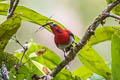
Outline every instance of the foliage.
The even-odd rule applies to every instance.
[[[2,64],[2,62],[4,62],[8,69],[9,71],[12,67],[13,69],[13,66],[17,63],[18,59],[12,55],[6,52],[4,52],[0,51],[0,68]]]
[[[13,35],[13,33],[14,35],[20,26],[21,22],[21,21],[20,17],[17,15],[15,16],[14,16],[11,18],[3,22],[0,26],[0,51],[3,51],[8,42]]]
[[[120,4],[116,6],[112,11],[113,13],[120,16]],[[106,0],[109,5],[110,3],[116,1],[114,0]]]
[[[107,79],[109,79],[111,74],[111,72],[107,65],[106,65],[104,61],[98,54],[98,53],[89,47],[88,46],[87,44],[85,47],[84,45],[84,47],[80,52],[79,54],[78,52],[78,56],[81,62],[88,68],[92,71],[95,72],[95,73],[100,75],[106,78]]]
[[[4,60],[4,58],[5,53],[8,58],[9,56],[8,60],[6,63],[7,66],[10,71],[10,80],[22,80],[26,79],[28,80],[32,80],[32,76],[35,74],[42,76],[43,75],[47,75],[52,72],[53,69],[61,62],[61,58],[53,51],[44,46],[36,44],[35,42],[31,41],[30,41],[26,44],[25,45],[27,46],[28,50],[26,51],[21,64],[20,65],[17,71],[16,67],[12,67],[15,65],[17,66],[16,61],[18,62],[21,58],[24,52],[24,48],[22,52],[16,52],[12,54],[14,55],[10,55],[4,52],[4,49],[10,39],[16,32],[20,26],[21,22],[21,19],[24,20],[40,25],[43,25],[49,19],[49,21],[53,21],[54,23],[59,24],[62,28],[66,29],[63,25],[56,21],[51,19],[36,12],[31,9],[27,8],[23,6],[17,6],[16,10],[15,11],[15,15],[2,23],[0,26],[0,65]],[[71,72],[65,68],[57,74],[57,76],[52,80],[87,80],[110,80],[112,75],[113,80],[118,80],[120,79],[119,74],[120,70],[119,69],[119,61],[120,61],[119,57],[119,53],[120,33],[115,29],[119,29],[120,27],[114,26],[106,26],[108,27],[104,27],[96,29],[95,34],[96,37],[92,36],[91,38],[85,46],[79,52],[77,56],[83,64],[85,66],[82,66],[76,69]],[[111,40],[112,42],[111,46],[112,58],[112,70],[110,70],[110,69],[103,59],[99,54],[99,53],[95,51],[92,47],[92,45],[100,43],[107,40]],[[0,15],[6,15],[9,5],[4,3],[0,3]],[[113,13],[120,15],[120,5],[119,5],[113,9]],[[75,35],[75,40],[78,42],[80,39],[76,36]],[[108,4],[114,1],[115,0],[105,0],[109,3]],[[11,61],[12,65],[11,63],[9,67],[7,64],[7,62],[10,62]],[[49,31],[51,31],[49,27],[47,27],[45,28]],[[16,50],[19,51],[21,50]]]
[[[9,71],[14,65],[15,65],[18,60],[13,56],[12,55],[2,51],[4,50],[4,49],[10,39],[13,35],[14,34],[15,34],[18,29],[19,28],[21,23],[21,19],[20,19],[19,15],[15,15],[9,19],[5,21],[1,24],[0,25],[0,68],[2,63],[4,60],[4,62],[8,68]]]
[[[111,49],[112,55],[111,53],[112,57],[112,74],[113,80],[120,80],[120,75],[119,77],[120,71],[120,67],[119,69],[120,65],[119,63],[120,61],[120,57],[119,59],[120,51],[120,46],[119,48],[120,42],[120,33],[118,32],[117,32],[112,36],[112,40],[110,41],[112,41],[111,45]]]
[[[48,73],[46,72],[50,73],[52,69],[56,67],[60,62],[61,60],[59,56],[57,55],[52,51],[46,47],[44,46],[38,45],[35,43],[31,41],[28,43],[28,49],[26,53],[25,52],[25,56],[23,60],[23,64],[26,64],[23,66],[27,68],[25,69],[29,69],[25,72],[23,69],[23,71],[21,70],[20,74],[23,74],[27,76],[25,78],[23,75],[24,78],[29,79],[31,78],[31,76],[32,75],[33,76],[35,74],[44,75],[42,74],[47,75],[47,74]],[[66,79],[70,77],[71,80],[72,76],[70,72],[68,70],[64,69],[55,77],[55,79],[53,80]],[[21,53],[17,52],[18,53],[14,53],[14,57],[15,56],[19,59],[20,59],[22,55],[22,51]],[[36,53],[41,50],[43,49],[47,50],[42,54],[40,56],[36,54]],[[10,72],[15,72],[14,75],[13,73],[11,74],[11,78],[14,77],[12,76],[17,74],[16,73],[15,69],[14,69]],[[44,70],[44,69],[48,69],[47,70],[47,72]],[[22,69],[22,67],[19,68]],[[29,75],[27,74],[32,74]]]
[[[7,1],[5,0],[0,0],[0,2],[3,1]]]
[[[77,76],[81,77],[81,79],[85,80],[89,77],[93,75],[91,74],[95,73],[91,71],[91,70],[84,66],[82,66],[78,68],[73,71],[72,74],[73,76]]]

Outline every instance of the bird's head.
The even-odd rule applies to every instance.
[[[43,27],[47,27],[45,26],[49,25],[54,35],[59,34],[61,34],[64,30],[58,25],[53,23],[53,22],[49,22],[47,23],[41,26]],[[36,33],[38,31],[37,29]],[[41,28],[41,27],[40,26],[40,28]]]
[[[51,29],[54,34],[60,34],[64,31],[63,30],[59,25],[55,24],[49,24],[49,25]]]

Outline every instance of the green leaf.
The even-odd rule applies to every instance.
[[[24,74],[19,74],[16,76],[16,80],[24,80]]]
[[[47,75],[45,71],[44,72],[44,67],[50,74],[51,72],[51,70],[42,64],[38,63],[37,61],[31,60],[31,61],[41,72],[45,75]]]
[[[117,27],[117,26],[105,26],[105,27],[98,28],[95,30],[95,36],[92,36],[91,39],[89,40],[89,44],[93,45],[107,40],[111,40],[111,38],[115,31],[116,32],[117,30],[116,29],[120,29],[120,27]],[[115,30],[114,28],[116,28]],[[114,27],[114,28],[113,27]]]
[[[87,45],[85,46],[84,46],[80,52],[79,54],[78,52],[78,56],[81,62],[88,68],[92,71],[95,72],[95,73],[100,75],[106,78],[106,79],[110,79],[111,72],[109,68],[105,63],[101,56],[99,56],[97,52],[93,49]]]
[[[40,73],[37,73],[39,70],[43,73],[45,74],[42,69],[44,68],[42,67],[46,67],[45,66],[52,70],[54,68],[58,65],[61,61],[60,57],[55,54],[57,53],[55,53],[51,50],[43,46],[39,45],[38,45],[35,43],[31,41],[27,44],[28,46],[28,50],[25,55],[23,61],[23,63],[30,59],[31,60],[26,63],[26,64],[29,70],[31,71],[32,70],[31,74],[32,72],[31,76],[33,76],[33,72],[35,74],[44,75]],[[58,74],[54,79],[55,80],[68,80],[66,79],[70,80],[73,80],[72,77],[71,73],[67,70],[65,69],[64,69],[59,73]],[[39,56],[35,56],[37,55],[34,53],[38,51],[42,49],[43,49],[47,50],[41,55]],[[23,53],[15,53],[14,55],[20,59],[22,54]],[[28,79],[30,79],[29,77]],[[39,69],[36,69],[37,68]]]
[[[30,75],[31,70],[26,67],[25,65],[21,65],[18,69],[18,73],[16,73],[16,70],[14,66],[10,71],[10,75],[9,73],[10,80],[24,80],[24,78],[27,79],[28,77],[32,77]],[[13,78],[16,77],[16,79]]]
[[[14,16],[3,22],[0,26],[0,51],[3,51],[9,40],[13,35],[13,33],[14,35],[20,26],[21,22],[21,21],[20,17],[16,15],[17,16]]]
[[[90,77],[93,73],[93,72],[84,66],[82,66],[78,68],[73,71],[72,72],[73,77],[74,76],[78,76],[82,78],[84,80],[85,80]]]
[[[0,68],[2,64],[3,61],[7,67],[8,70],[10,70],[16,63],[18,61],[17,58],[10,54],[5,52],[1,52],[0,50]]]
[[[38,45],[35,43],[31,41],[26,45],[28,45],[28,49],[25,54],[25,57],[23,59],[23,63],[30,59],[34,60],[46,66],[51,69],[52,69],[58,65],[61,61],[60,57],[54,52],[46,47],[44,46]],[[29,57],[32,55],[37,55],[34,53],[43,49],[45,49],[45,51],[42,55],[38,56]],[[18,52],[13,55],[15,56],[19,59],[20,59],[23,53],[21,53],[23,52],[19,53]]]
[[[29,47],[29,50],[28,50],[26,55],[31,54],[32,51],[30,50],[32,50],[36,52],[37,51],[40,51],[41,49],[45,49],[45,52],[40,56],[36,56],[38,57],[32,58],[32,59],[38,62],[39,62],[44,65],[51,69],[52,69],[58,65],[61,61],[60,57],[54,52],[46,47],[45,46],[37,45],[37,44],[33,42],[29,43],[31,44],[31,47]],[[35,47],[36,47],[36,51],[35,51]],[[38,49],[39,50],[37,50],[37,49]]]
[[[73,80],[73,79],[72,75],[70,71],[66,69],[61,69],[63,70],[59,72],[53,80]]]
[[[27,8],[23,6],[17,6],[16,10],[15,11],[16,14],[21,14],[21,18],[24,20],[32,22],[37,24],[42,25],[46,23],[46,20],[50,19],[48,20],[51,21],[52,21],[62,26],[61,27],[63,26],[61,24],[57,22],[42,15],[36,12],[31,9]],[[0,14],[2,15],[6,15],[9,5],[4,3],[0,3]],[[49,28],[49,30],[50,30],[50,29]]]
[[[120,80],[120,75],[119,77],[120,71],[120,33],[115,33],[112,37],[111,49],[112,55],[111,53],[112,57],[112,74],[113,80]]]
[[[5,0],[0,0],[0,2],[3,1],[7,1]]]
[[[82,79],[78,76],[74,76],[73,79],[74,80],[80,80]]]
[[[120,4],[119,4],[114,8],[113,8],[112,12],[115,14],[120,16]],[[109,4],[117,0],[107,0],[105,1]]]

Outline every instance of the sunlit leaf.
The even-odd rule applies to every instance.
[[[0,2],[3,1],[7,1],[5,0],[0,0]]]
[[[41,25],[45,24],[48,19],[50,20],[48,21],[52,21],[60,25],[62,25],[61,24],[57,22],[42,15],[36,12],[31,9],[27,8],[23,6],[18,6],[16,9],[15,13],[20,14],[21,14],[22,19],[25,20],[35,23]],[[0,3],[0,10],[1,14],[0,12],[1,15],[6,15],[9,5],[4,3]],[[61,27],[62,27],[63,26],[61,26]]]
[[[78,76],[74,76],[73,79],[74,80],[80,80],[82,79]]]
[[[112,11],[114,12],[112,13],[116,13],[115,14],[120,16],[120,4],[118,4],[115,8],[114,7]],[[106,0],[108,4],[112,3],[113,2],[117,0]]]
[[[82,66],[78,68],[73,71],[72,72],[73,77],[74,76],[78,76],[82,78],[84,80],[85,80],[90,77],[93,73],[93,72],[84,66]]]
[[[24,80],[24,74],[19,74],[16,76],[16,80]]]
[[[17,73],[15,67],[11,67],[13,68],[11,69],[9,74],[10,78],[10,80],[22,80],[27,79],[30,75],[31,70],[30,70],[24,65],[23,65],[19,67]]]
[[[112,74],[113,80],[120,80],[120,75],[119,77],[120,71],[120,33],[115,33],[112,37],[111,50],[112,55],[111,53],[112,57]]]
[[[35,43],[31,42],[31,47],[28,49],[30,50],[34,49],[36,45],[36,48],[38,48],[37,52],[38,51],[39,51],[43,49],[45,49],[45,52],[40,56],[36,56],[38,57],[34,58],[34,60],[40,62],[42,64],[43,64],[51,69],[58,65],[60,63],[61,59],[60,58],[56,53],[44,46],[38,45]],[[27,54],[30,54],[28,53],[32,51],[28,51]]]
[[[95,31],[95,36],[92,36],[89,41],[89,44],[93,45],[107,40],[111,40],[111,38],[115,31],[116,33],[117,29],[120,29],[120,26],[104,26],[106,27],[97,28]],[[113,27],[114,27],[114,28],[113,29]]]
[[[73,80],[73,79],[72,75],[70,71],[66,69],[62,69],[56,76],[53,80]]]
[[[34,65],[45,75],[48,75],[46,74],[51,73],[51,70],[42,64],[38,63],[37,61],[31,60]],[[45,69],[46,69],[46,70],[45,71]]]
[[[0,51],[3,51],[9,40],[13,35],[14,33],[15,35],[15,33],[18,29],[20,27],[21,21],[20,17],[16,16],[14,16],[5,21],[0,25]]]
[[[23,59],[23,63],[30,59],[34,60],[50,68],[51,69],[52,69],[58,65],[61,61],[60,57],[54,52],[46,47],[44,46],[38,45],[35,43],[31,41],[28,43],[28,49],[25,54],[25,57]],[[45,49],[45,51],[42,55],[38,56],[34,53],[37,52],[41,50],[42,50]],[[14,56],[15,56],[19,59],[20,59],[23,53],[22,52],[20,53],[15,53]]]
[[[27,59],[31,59],[25,64],[27,65],[28,63],[28,67],[31,72],[32,69],[32,75],[30,76],[33,76],[33,72],[34,73],[39,71],[37,70],[43,71],[42,73],[44,73],[43,66],[44,68],[45,66],[52,70],[54,68],[58,65],[61,61],[60,57],[55,54],[57,53],[55,53],[51,50],[43,46],[39,45],[38,45],[35,43],[31,41],[28,43],[29,48],[28,46],[28,51],[26,53],[24,57],[26,59],[23,59],[23,63],[27,61]],[[66,80],[67,79],[72,80],[72,76],[70,72],[68,70],[64,69],[59,73],[58,74],[54,79],[55,80],[63,80],[61,79]],[[41,50],[42,50],[45,49],[45,51],[42,55],[38,56],[34,53]],[[14,55],[20,59],[22,54],[23,53],[15,53]],[[37,74],[41,75],[43,74],[39,73]],[[36,69],[37,66],[38,70]]]
[[[101,56],[99,56],[97,52],[90,47],[89,48],[87,44],[85,47],[84,45],[84,47],[80,52],[79,54],[78,52],[78,56],[81,62],[88,68],[92,71],[106,78],[106,79],[110,79],[111,72],[109,68],[105,63]]]

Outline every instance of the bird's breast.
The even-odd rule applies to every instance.
[[[67,43],[63,44],[59,44],[55,45],[60,49],[63,50],[71,45],[72,45],[72,44],[74,40],[73,36],[70,35],[70,37]]]
[[[63,33],[65,34],[59,34],[55,35],[54,39],[55,41],[55,43],[60,44],[64,44],[69,42],[70,35],[69,37],[68,33]]]

